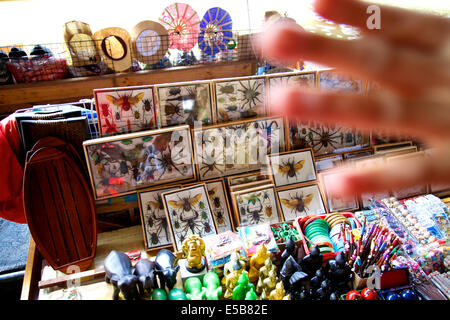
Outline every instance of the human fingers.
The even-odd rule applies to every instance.
[[[366,133],[375,130],[380,130],[397,135],[412,135],[428,141],[448,139],[450,135],[450,129],[448,125],[450,121],[450,106],[444,102],[449,100],[437,95],[426,100],[405,100],[385,91],[377,91],[376,94],[363,95],[340,92],[321,92],[317,90],[300,88],[291,86],[286,88],[279,87],[270,92],[270,113],[286,115],[289,120],[313,120],[328,124],[339,123]]]
[[[366,2],[351,0],[316,0],[313,5],[316,12],[323,17],[337,23],[351,25],[357,27],[364,33],[379,36],[397,45],[413,47],[420,50],[431,51],[439,50],[444,45],[444,40],[449,38],[450,32],[450,20],[439,16],[417,12],[385,5],[373,4]],[[369,29],[367,24],[371,25],[370,16],[377,14],[376,10],[379,10],[380,29]]]
[[[336,196],[347,197],[359,194],[373,192],[384,192],[387,190],[401,190],[401,189],[427,185],[435,183],[448,183],[450,180],[450,159],[447,149],[445,157],[434,157],[430,158],[426,157],[420,152],[392,158],[399,158],[398,160],[370,167],[358,168],[348,165],[339,169],[336,173],[327,178],[327,191]]]
[[[286,63],[291,63],[302,59],[316,62],[337,68],[356,76],[377,82],[386,87],[396,90],[404,95],[417,96],[435,87],[450,84],[450,60],[444,56],[436,55],[431,55],[405,48],[399,48],[385,41],[372,37],[367,37],[352,41],[334,39],[302,31],[290,22],[280,22],[265,31],[259,39],[259,46],[264,57],[270,61],[279,61]]]

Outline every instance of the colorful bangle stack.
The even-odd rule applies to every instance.
[[[276,224],[270,227],[274,235],[274,237],[277,243],[284,243],[290,238],[291,238],[295,241],[297,241],[301,239],[300,235],[298,231],[293,225],[287,223],[283,223],[279,224]]]
[[[308,247],[316,245],[318,246],[321,253],[335,252],[334,251],[329,234],[330,226],[328,222],[320,218],[312,219],[305,222],[304,227],[304,232],[305,236],[308,240]]]

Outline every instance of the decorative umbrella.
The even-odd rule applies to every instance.
[[[187,4],[181,3],[174,3],[165,8],[159,20],[161,23],[167,30],[169,34],[169,38],[170,42],[169,47],[173,49],[179,49],[185,51],[189,51],[196,45],[198,38],[200,20],[195,10]]]
[[[215,7],[209,9],[205,14],[200,24],[200,28],[201,30],[199,38],[199,46],[203,53],[210,56],[215,56],[219,52],[226,50],[228,42],[232,39],[232,20],[230,14],[225,10],[219,7]]]

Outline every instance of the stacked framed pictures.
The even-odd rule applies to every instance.
[[[358,199],[356,195],[349,197],[343,197],[332,194],[329,188],[330,184],[336,182],[336,176],[341,172],[338,170],[329,170],[319,174],[320,182],[323,191],[326,199],[327,211],[329,212],[350,211],[359,209],[359,204]]]
[[[140,189],[147,188],[152,186],[182,181],[192,181],[196,179],[190,131],[188,126],[180,126],[176,127],[154,130],[89,140],[83,143],[89,173],[95,199],[103,199],[133,193]]]

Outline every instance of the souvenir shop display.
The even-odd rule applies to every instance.
[[[341,165],[345,165],[360,169],[405,159],[419,159],[428,155],[411,141],[372,145],[368,137],[351,129],[308,122],[291,123],[287,117],[271,114],[267,101],[275,87],[290,85],[361,94],[363,81],[340,76],[332,70],[253,76],[96,89],[93,93],[97,120],[72,107],[42,115],[65,123],[77,123],[86,127],[93,120],[101,137],[84,138],[57,137],[57,130],[36,141],[35,129],[30,129],[40,114],[35,110],[17,113],[25,164],[24,202],[28,223],[37,247],[52,268],[64,272],[70,263],[81,267],[81,284],[90,276],[83,274],[96,256],[97,237],[95,210],[106,206],[129,207],[115,201],[120,197],[132,197],[136,207],[139,239],[132,243],[140,249],[109,248],[102,269],[88,270],[106,278],[99,287],[112,299],[139,300],[409,300],[448,299],[449,245],[450,223],[447,204],[429,192],[431,186],[423,185],[410,189],[399,188],[373,194],[365,193],[348,198],[339,197],[329,192]],[[229,12],[218,7],[209,9],[201,21],[190,6],[178,3],[167,7],[159,23],[144,21],[134,27],[128,44],[127,35],[111,30],[92,36],[103,44],[96,48],[109,67],[117,71],[130,68],[128,52],[139,52],[139,64],[154,64],[169,50],[180,50],[190,56],[197,45],[204,55],[220,56],[234,39]],[[44,296],[52,285],[43,281],[41,291]],[[180,8],[191,15],[192,19],[180,13]],[[84,298],[83,285],[76,288]]]

